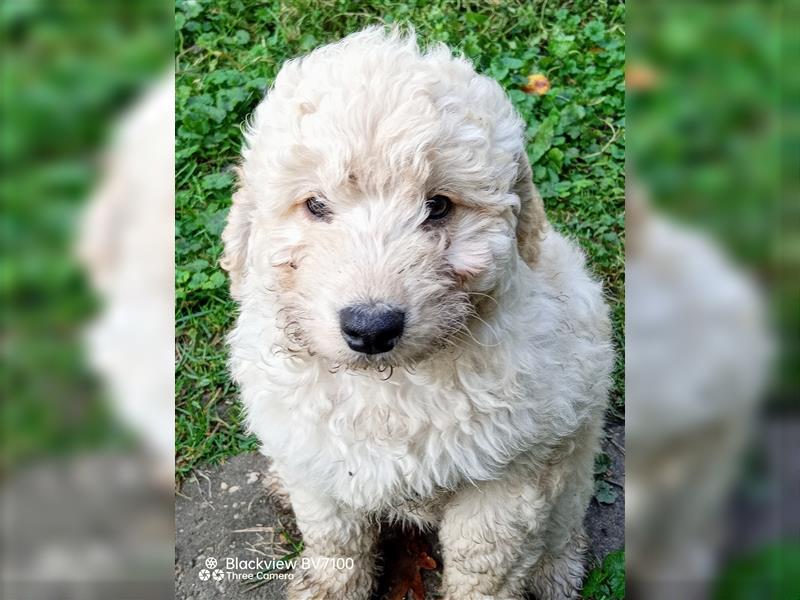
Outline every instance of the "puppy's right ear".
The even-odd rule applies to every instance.
[[[250,200],[246,190],[241,185],[233,195],[233,201],[228,216],[226,225],[222,235],[224,250],[220,263],[221,267],[229,273],[231,296],[235,299],[240,299],[241,286],[246,263],[251,227],[254,211],[254,205]]]
[[[532,172],[526,152],[523,150],[518,157],[517,161],[518,167],[517,178],[513,190],[520,200],[520,210],[518,216],[516,232],[518,251],[520,256],[529,266],[533,267],[537,261],[541,237],[547,225],[547,221],[542,200],[532,181]]]

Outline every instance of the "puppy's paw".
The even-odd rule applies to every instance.
[[[281,513],[288,515],[293,515],[293,509],[291,503],[289,494],[285,487],[282,479],[275,469],[271,461],[268,467],[263,473],[262,484],[269,499]]]

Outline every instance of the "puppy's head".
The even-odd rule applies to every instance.
[[[477,74],[468,61],[453,57],[443,45],[421,54],[413,37],[369,29],[285,64],[248,130],[240,183],[224,234],[225,252],[222,265],[230,272],[234,296],[242,303],[274,307],[278,326],[284,329],[290,347],[325,357],[330,363],[355,367],[381,367],[414,364],[466,333],[482,299],[502,291],[520,258],[532,265],[545,216],[532,182],[519,118],[497,82]]]

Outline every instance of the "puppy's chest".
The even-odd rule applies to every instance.
[[[324,467],[332,476],[329,482],[337,496],[349,503],[367,508],[402,503],[413,508],[416,499],[433,497],[441,486],[452,484],[458,474],[453,458],[442,444],[443,430],[421,416],[415,417],[377,408],[363,410],[349,417],[334,418],[335,426],[331,428],[325,423],[319,428],[320,434],[316,439],[320,450],[319,455],[329,457]]]
[[[330,405],[330,410],[318,412],[311,418],[313,434],[307,438],[309,444],[304,455],[317,457],[315,461],[304,461],[304,468],[310,468],[328,491],[346,503],[369,510],[396,510],[412,519],[425,520],[423,506],[429,506],[447,490],[458,486],[464,478],[485,478],[493,460],[470,433],[471,428],[482,429],[479,415],[472,409],[470,398],[461,393],[434,392],[423,387],[382,391],[362,390]]]

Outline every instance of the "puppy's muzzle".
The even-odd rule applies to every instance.
[[[405,322],[405,312],[384,304],[359,304],[349,306],[341,310],[339,314],[341,331],[344,339],[352,350],[366,354],[377,354],[390,351],[395,347],[403,333]]]

